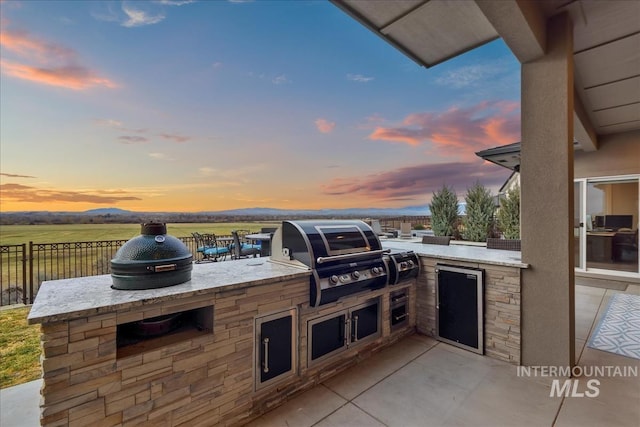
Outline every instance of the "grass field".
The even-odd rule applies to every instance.
[[[28,307],[0,310],[0,389],[37,379],[41,374],[40,366],[39,325],[28,326],[26,318],[29,311]],[[106,240],[127,240],[140,234],[140,224],[67,224],[65,225],[18,225],[0,226],[0,245],[11,245],[31,242],[38,243],[87,242]],[[279,226],[278,222],[253,222],[249,223],[167,223],[168,234],[178,237],[189,237],[192,232],[213,233],[220,235],[230,235],[232,230],[239,229],[258,231],[263,227]],[[5,268],[2,270],[3,278],[9,269]],[[3,262],[8,262],[9,258],[3,257]],[[56,278],[49,275],[47,279]]]
[[[39,338],[39,325],[28,325],[26,319],[30,307],[23,307],[19,308],[0,310],[0,388],[4,388],[34,380],[40,378],[41,374],[40,359],[41,352]]]
[[[62,224],[58,225],[0,225],[0,245],[13,245],[31,242],[38,243],[74,242],[129,239],[140,234],[140,224]],[[209,233],[220,235],[231,235],[231,230],[240,229],[247,229],[251,231],[258,231],[263,227],[274,227],[280,224],[276,222],[252,222],[248,223],[167,223],[168,234],[177,237],[190,236],[192,232]]]
[[[0,306],[21,302],[23,296],[30,295],[31,291],[22,292],[26,283],[31,283],[28,278],[33,277],[33,288],[34,294],[42,281],[110,273],[109,264],[119,246],[111,243],[105,244],[95,242],[119,240],[123,242],[140,234],[140,224],[67,224],[65,225],[0,225],[0,245],[12,245],[27,244],[27,260],[29,256],[29,241],[34,243],[34,251],[24,276],[22,272],[23,266],[21,252],[16,248],[6,247],[0,255]],[[188,237],[184,243],[192,245],[191,233],[196,232],[220,235],[230,235],[232,230],[239,229],[258,231],[263,227],[279,226],[277,222],[250,222],[242,223],[167,223],[168,234],[177,237]],[[81,245],[77,242],[92,242]],[[189,248],[195,252],[195,247]]]

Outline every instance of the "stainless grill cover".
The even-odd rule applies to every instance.
[[[383,250],[379,239],[370,226],[362,221],[354,220],[305,220],[303,221],[283,221],[282,225],[273,235],[271,260],[273,261],[308,269],[312,271],[310,287],[310,305],[316,306],[335,301],[342,297],[358,292],[384,287],[387,282],[387,268],[382,258]]]

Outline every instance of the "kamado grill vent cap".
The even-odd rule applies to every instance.
[[[141,225],[141,235],[128,240],[116,253],[111,262],[111,267],[113,284],[111,288],[125,290],[136,290],[166,287],[183,283],[191,280],[192,260],[192,254],[185,244],[178,238],[167,235],[166,223],[150,222]]]

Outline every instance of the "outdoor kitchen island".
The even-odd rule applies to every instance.
[[[435,305],[433,293],[435,264],[442,262],[483,268],[486,272],[485,354],[518,364],[520,360],[520,269],[527,266],[514,258],[520,253],[454,247],[442,248],[412,243],[388,242],[388,247],[411,249],[420,255],[421,272],[418,278],[394,285],[360,292],[314,308],[310,303],[310,271],[257,258],[217,263],[195,265],[189,282],[164,288],[129,291],[112,289],[110,275],[44,282],[29,315],[29,323],[41,323],[43,379],[41,409],[41,425],[241,425],[285,401],[296,393],[308,389],[407,335],[417,332],[433,335]],[[392,326],[394,300],[406,299],[405,322]],[[309,335],[323,336],[332,325],[337,326],[335,340],[315,345]],[[174,326],[157,326],[157,319],[175,321]],[[145,327],[149,337],[139,332]],[[269,335],[274,328],[278,333]]]

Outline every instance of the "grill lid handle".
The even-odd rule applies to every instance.
[[[319,257],[315,260],[317,264],[322,264],[326,262],[337,261],[361,257],[364,255],[377,255],[385,253],[389,253],[392,249],[384,249],[382,250],[378,250],[372,251],[338,255],[326,257]]]

